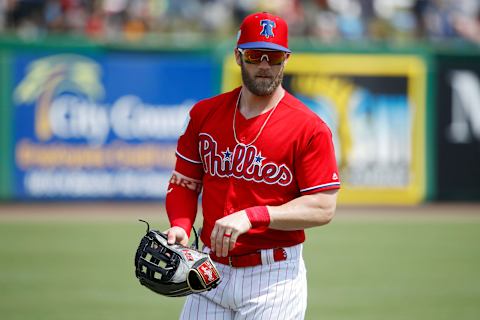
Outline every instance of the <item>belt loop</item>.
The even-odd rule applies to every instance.
[[[232,265],[232,256],[228,256],[228,262],[230,267],[234,267]]]
[[[266,250],[260,250],[261,260],[262,265],[264,265],[268,264],[268,259]]]
[[[275,262],[274,260],[273,249],[263,249],[265,250],[260,250],[262,265],[271,264]]]
[[[271,264],[275,263],[274,253],[274,249],[267,249],[268,253],[267,255],[269,264]]]

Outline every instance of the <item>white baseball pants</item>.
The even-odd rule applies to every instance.
[[[256,320],[265,319],[277,320],[304,319],[307,301],[307,290],[306,271],[302,255],[302,244],[291,247],[284,248],[287,253],[287,261],[273,262],[273,250],[262,250],[262,265],[242,268],[235,268],[218,263],[216,265],[222,277],[222,281],[217,288],[210,291],[188,296],[179,319],[202,319],[207,320],[226,319],[252,319]]]

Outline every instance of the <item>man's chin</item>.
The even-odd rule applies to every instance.
[[[264,78],[260,78],[256,77],[252,79],[244,79],[244,83],[249,90],[253,93],[258,96],[268,96],[272,94],[275,90],[274,85],[274,81],[270,78],[266,77]]]
[[[272,94],[274,90],[268,89],[263,90],[259,90],[257,89],[254,93],[258,96],[268,96]]]
[[[257,91],[264,92],[271,91],[272,83],[271,81],[257,81],[255,84]]]

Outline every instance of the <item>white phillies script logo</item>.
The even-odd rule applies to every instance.
[[[228,177],[232,176],[236,178],[259,183],[274,184],[278,184],[282,186],[286,186],[290,184],[292,180],[292,174],[289,168],[284,164],[278,165],[272,162],[262,163],[266,158],[262,156],[261,151],[258,151],[256,147],[252,145],[237,144],[232,151],[228,149],[219,153],[217,150],[217,142],[209,135],[205,133],[200,134],[199,150],[205,172],[213,176],[224,177]]]

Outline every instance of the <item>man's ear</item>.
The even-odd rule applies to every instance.
[[[236,61],[237,65],[241,66],[241,58],[242,60],[241,54],[237,48],[235,48],[234,51]]]
[[[284,61],[284,68],[286,66],[288,61],[290,57],[290,55],[288,52],[286,58]]]

